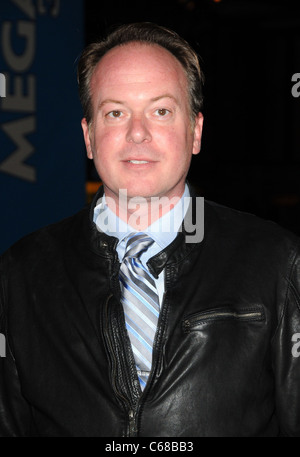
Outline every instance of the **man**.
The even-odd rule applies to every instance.
[[[123,25],[103,42],[91,45],[84,51],[79,63],[79,89],[84,112],[82,126],[88,157],[93,159],[103,184],[90,208],[62,222],[43,229],[19,241],[1,258],[1,333],[6,334],[7,356],[1,359],[0,432],[1,436],[141,436],[164,437],[229,436],[300,436],[300,352],[299,239],[276,225],[206,201],[204,220],[198,198],[185,182],[192,155],[199,153],[202,133],[202,76],[196,56],[185,41],[172,32],[150,23]],[[191,237],[190,226],[196,227]]]

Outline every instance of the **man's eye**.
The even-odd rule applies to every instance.
[[[110,112],[106,115],[109,117],[112,118],[117,118],[121,117],[122,113],[121,111],[115,110]]]
[[[161,109],[157,109],[155,112],[157,115],[162,117],[165,116],[171,112],[169,110],[164,108],[159,108]]]

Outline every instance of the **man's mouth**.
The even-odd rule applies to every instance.
[[[141,160],[128,160],[129,163],[138,164],[142,164],[149,163],[149,161]]]

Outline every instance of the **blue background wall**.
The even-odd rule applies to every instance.
[[[78,98],[76,76],[76,60],[84,45],[84,13],[82,0],[48,1],[1,0],[0,9],[1,42],[0,51],[0,72],[6,76],[6,97],[0,98],[0,221],[0,252],[27,233],[72,214],[85,204],[85,192],[86,164],[80,122],[81,118],[81,110]]]

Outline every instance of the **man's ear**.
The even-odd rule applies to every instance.
[[[83,118],[81,122],[85,144],[87,153],[87,157],[90,159],[93,159],[93,155],[90,137],[90,132],[88,124],[86,120],[86,118]]]
[[[201,148],[201,143],[203,126],[204,118],[202,113],[200,112],[199,112],[195,119],[194,132],[193,152],[195,155],[199,153]]]

